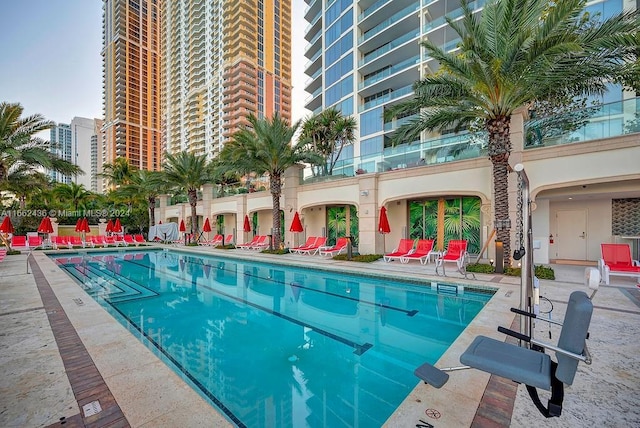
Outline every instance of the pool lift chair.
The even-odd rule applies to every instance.
[[[524,384],[536,408],[547,418],[561,416],[565,384],[569,385],[573,383],[579,362],[590,364],[592,360],[586,344],[593,308],[592,299],[597,291],[601,276],[596,268],[585,269],[585,283],[593,292],[590,297],[582,290],[573,291],[570,296],[563,323],[538,317],[539,288],[538,283],[532,272],[533,261],[531,239],[532,234],[528,195],[528,180],[520,163],[513,168],[519,175],[523,196],[526,200],[521,211],[524,219],[519,219],[521,246],[514,254],[514,260],[522,259],[522,270],[521,307],[529,310],[512,308],[511,311],[520,315],[520,333],[503,327],[498,327],[498,331],[519,339],[519,345],[504,342],[484,336],[477,336],[459,359],[463,366],[439,369],[428,363],[423,364],[414,371],[415,375],[426,383],[438,388],[442,387],[448,380],[450,371],[474,368]],[[561,330],[557,345],[545,343],[534,338],[532,330],[533,321],[537,319],[561,326]],[[551,396],[546,407],[542,403],[538,395],[538,388],[551,391]],[[545,350],[554,351],[557,361],[553,361]],[[521,233],[526,230],[528,235]]]

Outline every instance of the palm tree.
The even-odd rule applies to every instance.
[[[20,104],[3,102],[0,105],[0,186],[6,186],[9,175],[13,172],[18,171],[24,172],[30,170],[34,170],[41,167],[67,175],[75,175],[83,173],[79,167],[67,161],[60,158],[50,150],[52,143],[35,136],[39,132],[47,130],[55,126],[54,122],[48,121],[38,114],[22,118],[23,108]]]
[[[332,107],[323,111],[318,115],[306,119],[302,126],[302,131],[299,137],[299,142],[305,143],[309,145],[311,150],[321,155],[324,161],[322,164],[322,175],[331,175],[336,164],[344,147],[353,143],[356,139],[356,121],[352,116],[344,117],[341,112]]]
[[[212,182],[211,171],[207,162],[206,155],[196,155],[192,153],[185,152],[181,152],[176,155],[168,154],[165,155],[164,172],[164,177],[167,184],[187,194],[189,203],[191,207],[191,229],[193,242],[197,241],[197,216],[196,209],[198,198],[197,192],[205,184]]]
[[[93,192],[86,190],[83,184],[69,183],[71,184],[58,184],[53,191],[56,196],[72,204],[76,213],[81,206],[84,207],[89,200],[93,198]],[[77,216],[81,216],[78,213]]]
[[[129,196],[139,196],[145,198],[148,210],[149,220],[149,227],[155,226],[155,207],[157,197],[168,190],[163,173],[158,171],[138,170],[135,174],[130,177],[130,183],[120,188],[119,191],[123,194]]]
[[[14,194],[18,199],[20,209],[25,209],[27,201],[30,197],[40,191],[40,190],[49,188],[49,181],[47,176],[40,172],[28,169],[29,170],[22,170],[12,171],[7,178],[5,189]]]
[[[99,175],[106,179],[110,187],[114,188],[120,186],[130,184],[134,175],[136,174],[137,168],[131,165],[127,159],[122,157],[114,159],[116,160],[112,163],[107,163],[103,164],[103,172]]]
[[[446,18],[448,23],[461,38],[458,52],[448,53],[428,40],[421,42],[428,54],[440,63],[440,71],[414,83],[414,98],[385,111],[385,120],[421,111],[418,117],[400,127],[394,135],[394,142],[413,141],[424,131],[463,130],[479,124],[488,134],[488,152],[493,168],[495,222],[509,218],[508,188],[509,156],[511,151],[510,118],[517,109],[531,105],[536,101],[569,95],[574,96],[605,93],[607,81],[614,81],[629,69],[628,61],[636,61],[638,41],[639,16],[637,12],[626,12],[603,21],[582,14],[585,0],[565,0],[558,2],[543,0],[501,0],[488,2],[480,14],[474,14],[467,1],[462,0],[463,17],[459,22]],[[497,239],[504,243],[506,263],[510,263],[510,227],[497,231]]]
[[[286,169],[299,162],[312,161],[317,161],[317,157],[310,153],[301,142],[291,147],[291,141],[299,125],[299,121],[291,125],[277,113],[270,119],[257,119],[253,114],[247,118],[252,127],[244,127],[239,131],[235,133],[232,140],[226,144],[220,154],[220,158],[226,167],[241,171],[252,170],[259,174],[268,173],[270,178],[270,192],[272,196],[273,222],[273,244],[275,248],[279,248],[282,238],[281,233],[280,201],[282,189],[282,175]]]

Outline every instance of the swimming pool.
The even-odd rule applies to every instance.
[[[148,251],[120,251],[51,256],[92,296],[130,331],[143,333],[145,343],[192,386],[238,426],[260,427],[345,426],[381,426],[418,382],[412,371],[425,361],[435,362],[491,298],[491,290],[477,290],[442,284],[435,287],[315,270],[203,255],[152,250]]]

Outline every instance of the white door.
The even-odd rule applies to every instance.
[[[587,260],[587,232],[586,228],[587,220],[587,210],[565,210],[557,212],[556,217],[557,230],[555,238],[556,242],[556,259],[581,260]]]

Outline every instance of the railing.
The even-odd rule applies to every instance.
[[[525,148],[545,147],[582,142],[615,137],[640,132],[640,97],[576,110],[564,114],[532,119],[525,123]]]
[[[446,136],[430,139],[421,143],[418,141],[393,147],[384,148],[383,153],[338,160],[330,176],[313,176],[311,168],[305,170],[305,183],[325,181],[369,173],[390,171],[408,168],[417,167],[486,156],[485,136],[481,134],[471,134],[466,133],[450,136]]]
[[[360,44],[381,32],[385,30],[392,25],[404,19],[411,14],[419,9],[419,2],[417,2],[396,13],[389,18],[367,31],[363,35],[358,38],[358,44]]]

